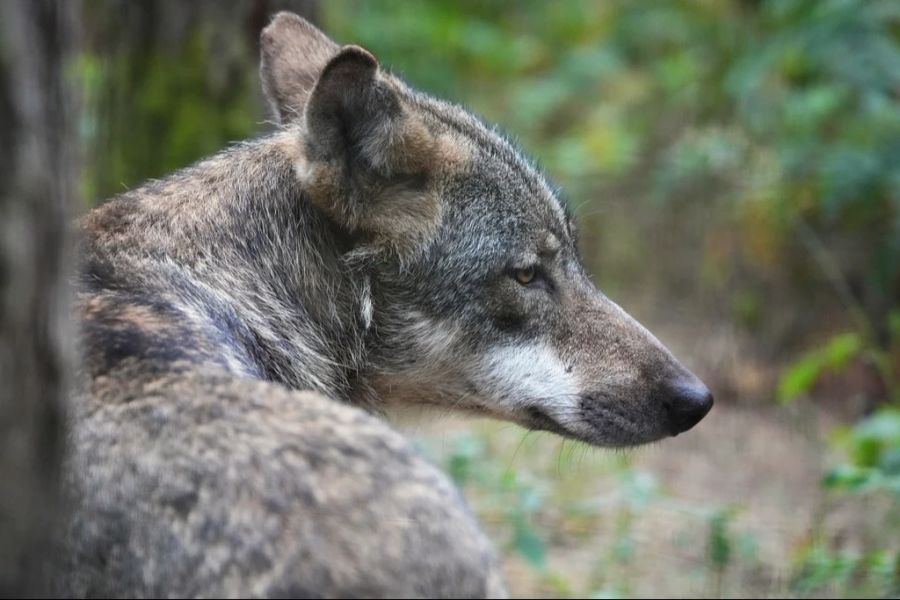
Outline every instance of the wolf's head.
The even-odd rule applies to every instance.
[[[362,282],[359,317],[372,367],[363,377],[385,405],[425,404],[491,415],[600,445],[623,446],[647,442],[690,429],[711,409],[712,395],[699,379],[682,366],[656,338],[591,284],[579,258],[572,215],[533,165],[497,133],[460,108],[416,92],[382,68],[368,51],[355,46],[339,46],[301,18],[281,13],[263,33],[261,69],[264,87],[280,121],[298,132],[303,155],[295,167],[310,201],[326,215],[347,247],[346,260]]]

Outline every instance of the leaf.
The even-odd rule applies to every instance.
[[[808,355],[791,365],[782,376],[777,387],[777,396],[779,401],[783,403],[790,402],[800,395],[810,390],[821,374],[821,365],[817,356]]]
[[[884,408],[854,425],[847,440],[848,450],[855,464],[864,467],[873,467],[878,468],[888,474],[893,473],[897,466],[894,452],[900,447],[900,410],[889,408]]]
[[[857,490],[863,488],[871,482],[872,478],[872,470],[851,465],[838,465],[828,471],[823,480],[823,486],[829,489],[838,489]]]
[[[516,518],[514,525],[514,539],[513,544],[517,551],[530,563],[536,567],[541,568],[545,565],[546,559],[546,548],[543,541],[526,521],[524,518]]]
[[[862,341],[859,335],[853,332],[836,335],[822,348],[809,352],[791,365],[782,376],[777,387],[776,394],[779,401],[783,403],[791,402],[800,395],[809,391],[826,371],[839,371],[845,368],[848,363],[862,351]]]
[[[708,542],[708,552],[710,560],[717,569],[721,569],[728,565],[730,561],[732,553],[732,544],[729,532],[729,527],[731,520],[731,515],[729,511],[725,510],[719,510],[710,518],[710,526]]]
[[[474,472],[474,468],[477,463],[478,459],[482,457],[484,452],[484,446],[483,441],[472,435],[466,435],[457,439],[452,452],[447,460],[447,469],[455,482],[459,485],[464,486],[472,476]]]

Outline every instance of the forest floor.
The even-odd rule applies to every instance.
[[[821,480],[833,457],[825,440],[838,423],[819,407],[801,403],[786,407],[754,407],[719,405],[693,431],[648,447],[622,452],[590,448],[546,434],[530,434],[514,426],[488,422],[445,419],[418,429],[425,450],[454,476],[502,554],[509,585],[514,597],[650,597],[721,596],[780,597],[823,593],[845,595],[848,581],[808,581],[816,575],[798,567],[821,545],[823,551],[860,556],[875,538],[881,546],[897,546],[897,540],[885,540],[884,524],[891,511],[890,499],[835,495],[822,487]]]

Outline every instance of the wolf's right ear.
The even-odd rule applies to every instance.
[[[338,45],[310,23],[293,13],[280,12],[261,33],[261,57],[260,72],[264,92],[281,124],[303,116],[307,101],[324,67],[341,50]]]
[[[343,48],[324,68],[307,102],[305,117],[304,162],[300,171],[309,200],[349,234],[358,234],[372,244],[402,252],[416,246],[434,231],[440,219],[441,209],[439,198],[429,187],[431,176],[439,166],[445,167],[453,162],[459,153],[454,145],[428,128],[421,116],[404,103],[402,83],[381,71],[375,57],[363,48],[350,45]]]

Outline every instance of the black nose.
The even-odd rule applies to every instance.
[[[667,386],[667,390],[663,392],[663,403],[668,415],[672,435],[676,435],[692,428],[709,412],[713,404],[713,396],[707,387],[696,377],[691,377],[678,380]]]

